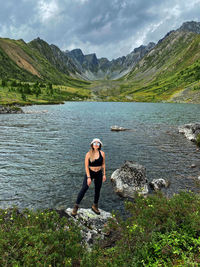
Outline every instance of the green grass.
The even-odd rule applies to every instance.
[[[129,215],[128,219],[122,219],[119,214],[113,213],[111,220],[110,218],[104,231],[111,234],[106,237],[105,241],[96,240],[95,244],[89,252],[81,242],[82,240],[80,228],[68,218],[59,216],[56,211],[48,210],[41,210],[35,211],[26,209],[20,212],[15,208],[4,210],[0,208],[0,266],[54,266],[109,267],[113,266],[118,267],[133,267],[144,266],[148,267],[155,266],[199,266],[200,262],[200,196],[191,192],[182,192],[169,199],[159,193],[149,195],[146,199],[142,196],[136,196],[134,203],[129,201],[124,202]]]
[[[0,266],[13,266],[17,267],[22,266],[72,266],[75,262],[79,261],[85,250],[83,246],[81,246],[81,235],[78,226],[64,217],[60,218],[58,214],[54,211],[47,210],[43,211],[37,211],[25,210],[20,213],[15,207],[14,209],[0,210]]]
[[[108,248],[101,248],[98,246],[89,254],[85,258],[85,262],[86,266],[116,266],[124,267],[128,266],[132,267],[143,266],[199,266],[200,262],[200,196],[193,193],[183,193],[185,192],[173,196],[171,199],[168,199],[161,194],[152,195],[145,198],[141,196],[136,197],[135,202],[126,202],[126,208],[130,213],[130,217],[124,221],[117,216],[110,222],[107,231],[116,232],[117,240],[114,247]]]
[[[91,91],[89,89],[85,89],[80,82],[80,87],[73,87],[61,85],[53,85],[52,90],[49,90],[49,84],[44,83],[40,86],[41,83],[31,83],[23,82],[12,80],[6,82],[6,86],[2,86],[2,81],[0,81],[0,104],[4,105],[9,104],[18,104],[22,105],[35,104],[52,104],[63,103],[63,101],[80,101],[89,99],[91,95]],[[26,93],[25,85],[29,85],[30,92]],[[12,86],[13,81],[19,85],[17,86]],[[37,92],[38,89],[42,91],[37,96]]]

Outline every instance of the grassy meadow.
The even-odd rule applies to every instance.
[[[0,80],[0,105],[10,105],[17,104],[21,105],[40,104],[53,104],[62,103],[65,101],[79,101],[89,99],[91,94],[90,90],[86,89],[84,83],[77,84],[77,80],[73,81],[72,79],[68,86],[62,85],[54,85],[51,83],[37,82],[39,81],[33,82],[22,82],[14,80]]]

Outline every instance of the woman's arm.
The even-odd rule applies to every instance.
[[[89,169],[89,152],[87,152],[85,158],[85,170],[87,177],[87,183],[89,187],[91,183],[91,179]]]
[[[103,182],[107,181],[106,180],[106,173],[105,160],[105,154],[102,150],[103,162],[102,166],[103,172]]]

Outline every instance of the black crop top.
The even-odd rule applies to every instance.
[[[103,162],[103,158],[99,149],[99,158],[94,160],[94,161],[91,162],[89,158],[89,166],[90,166],[93,167],[91,166],[97,167],[98,166],[102,166]]]

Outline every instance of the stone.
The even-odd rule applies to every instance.
[[[192,123],[190,124],[186,124],[178,127],[178,129],[179,133],[183,133],[187,139],[191,141],[196,142],[197,138],[197,135],[200,134],[200,123]]]
[[[20,107],[16,106],[0,105],[0,114],[19,114],[24,113],[23,111]]]
[[[198,167],[194,164],[193,164],[189,167],[194,168]]]
[[[123,197],[134,198],[136,192],[137,193],[142,194],[144,195],[148,193],[148,187],[146,175],[146,171],[145,167],[139,164],[132,161],[125,161],[125,163],[118,169],[113,172],[111,176],[111,181],[114,187],[114,191],[119,195]]]
[[[115,125],[116,126],[111,126],[111,131],[125,131],[130,129],[125,128]]]
[[[82,235],[83,237],[83,243],[85,243],[87,247],[88,248],[92,248],[91,247],[95,242],[98,238],[102,239],[106,236],[106,232],[103,231],[105,226],[106,225],[109,218],[112,218],[112,214],[101,209],[99,209],[100,213],[100,215],[95,214],[91,209],[89,209],[79,208],[76,216],[75,217],[71,215],[72,209],[73,208],[68,208],[64,211],[68,216],[80,226]]]
[[[152,189],[156,191],[161,190],[162,186],[163,187],[167,188],[169,186],[169,182],[162,178],[158,178],[160,179],[153,179],[149,184],[152,188]]]

